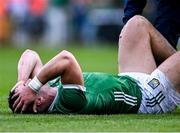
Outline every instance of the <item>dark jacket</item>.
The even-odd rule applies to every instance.
[[[178,39],[180,35],[180,0],[156,0],[157,8],[156,13],[156,17],[154,23],[154,25],[159,31],[170,43],[174,48],[176,47]],[[140,14],[142,14],[144,8],[147,2],[146,0],[125,0],[124,14],[123,21],[125,23],[132,17],[135,15]]]

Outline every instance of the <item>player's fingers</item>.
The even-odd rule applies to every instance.
[[[16,83],[11,90],[11,92],[15,90],[19,85],[23,83],[23,81],[20,81]]]
[[[21,100],[16,107],[14,111],[17,112],[20,110],[23,105],[23,102]]]
[[[28,106],[28,104],[24,104],[22,108],[21,113],[24,113],[26,110]]]
[[[33,112],[36,113],[37,113],[37,107],[35,103],[33,105]]]
[[[12,97],[11,99],[15,99],[14,98],[19,96],[20,93],[18,92],[16,92]]]
[[[18,103],[19,103],[21,98],[19,96],[14,103],[13,105],[13,109],[17,107]]]
[[[15,88],[16,89],[17,88],[16,84],[15,86],[13,86],[10,92],[13,92],[15,89],[15,91],[16,92]]]

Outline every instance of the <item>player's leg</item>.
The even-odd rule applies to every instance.
[[[142,97],[142,105],[140,108],[140,112],[147,113],[153,113],[166,112],[170,112],[174,110],[180,103],[180,77],[179,79],[180,71],[180,52],[177,52],[171,56],[160,65],[156,70],[152,72],[150,76],[142,82],[143,81],[140,81],[142,85],[143,90],[142,91],[143,96]]]
[[[124,27],[120,35],[119,44],[119,72],[137,72],[150,73],[157,67],[157,63],[155,62],[158,62],[158,64],[162,62],[174,53],[175,53],[175,49],[172,48],[172,47],[164,37],[143,17],[139,16],[136,16],[131,19],[128,22]]]
[[[170,57],[158,67],[159,70],[163,72],[168,79],[169,79],[174,86],[180,94],[180,52],[178,52],[176,53]]]

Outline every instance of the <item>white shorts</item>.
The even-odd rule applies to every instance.
[[[150,75],[143,73],[129,72],[118,74],[122,76],[125,75],[129,76],[137,80],[139,86],[140,86],[142,94],[142,99],[140,107],[138,113],[144,113],[149,114],[149,113],[153,114],[170,112],[174,110],[180,103],[180,93],[177,92],[172,84],[167,78],[160,70],[157,69]]]

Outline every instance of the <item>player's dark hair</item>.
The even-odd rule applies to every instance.
[[[18,97],[16,97],[12,98],[12,97],[15,93],[15,89],[12,91],[10,91],[8,99],[9,107],[12,111],[14,113],[13,105],[16,100]],[[17,111],[17,113],[18,113],[18,112]]]

